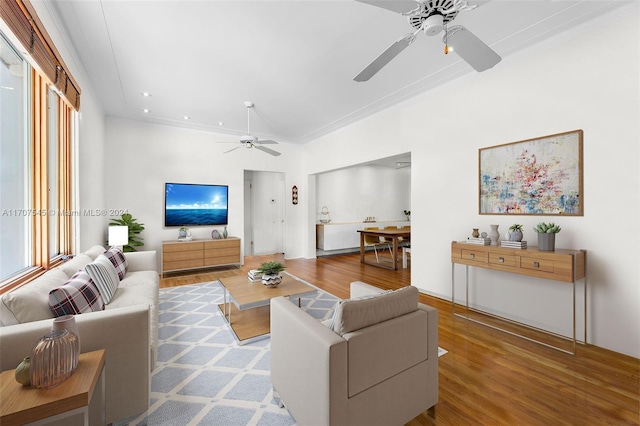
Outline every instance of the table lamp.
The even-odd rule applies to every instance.
[[[109,226],[108,233],[108,244],[112,247],[116,247],[123,251],[123,245],[128,245],[129,238],[128,233],[128,226]]]

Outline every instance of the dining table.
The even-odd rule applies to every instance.
[[[395,229],[391,228],[381,229],[365,229],[357,230],[360,234],[360,262],[364,264],[381,267],[386,269],[397,270],[398,268],[398,255],[399,251],[398,247],[400,238],[409,240],[411,233],[410,229],[404,228],[399,228]],[[387,238],[391,239],[392,256],[392,260],[389,265],[382,263],[367,261],[365,257],[365,236],[367,235]]]

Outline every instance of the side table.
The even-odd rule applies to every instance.
[[[105,349],[80,354],[77,370],[63,384],[51,389],[39,389],[23,386],[15,381],[15,370],[8,370],[0,373],[0,424],[4,426],[29,424],[34,425],[42,425],[71,417],[78,417],[82,416],[84,425],[104,425],[106,421],[105,410]]]

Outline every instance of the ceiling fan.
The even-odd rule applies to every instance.
[[[478,72],[485,71],[500,62],[501,57],[462,25],[448,27],[447,24],[454,20],[460,11],[474,10],[478,5],[468,5],[467,1],[463,0],[355,0],[357,1],[386,9],[408,17],[409,24],[416,30],[400,38],[361,71],[354,79],[357,82],[367,81],[413,42],[421,30],[428,36],[434,36],[443,32],[442,40],[445,45],[445,54],[454,51]]]
[[[242,145],[237,147],[224,152],[224,153],[228,153],[235,150],[243,147],[248,148],[255,148],[262,151],[274,156],[280,156],[281,153],[269,148],[262,146],[264,144],[278,144],[278,142],[273,140],[263,140],[259,139],[255,136],[251,135],[250,130],[250,109],[254,107],[254,103],[249,101],[245,101],[244,104],[247,109],[247,134],[241,137],[238,142],[218,142],[221,143],[238,143]]]

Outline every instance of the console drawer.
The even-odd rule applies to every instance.
[[[488,263],[488,252],[468,249],[461,249],[461,259],[469,261],[484,263]]]
[[[545,259],[530,257],[520,257],[520,267],[525,269],[541,271],[552,273],[554,272],[554,260]]]
[[[506,254],[490,252],[489,254],[489,258],[488,262],[491,264],[503,265],[505,266],[516,267],[517,263],[516,256]]]

